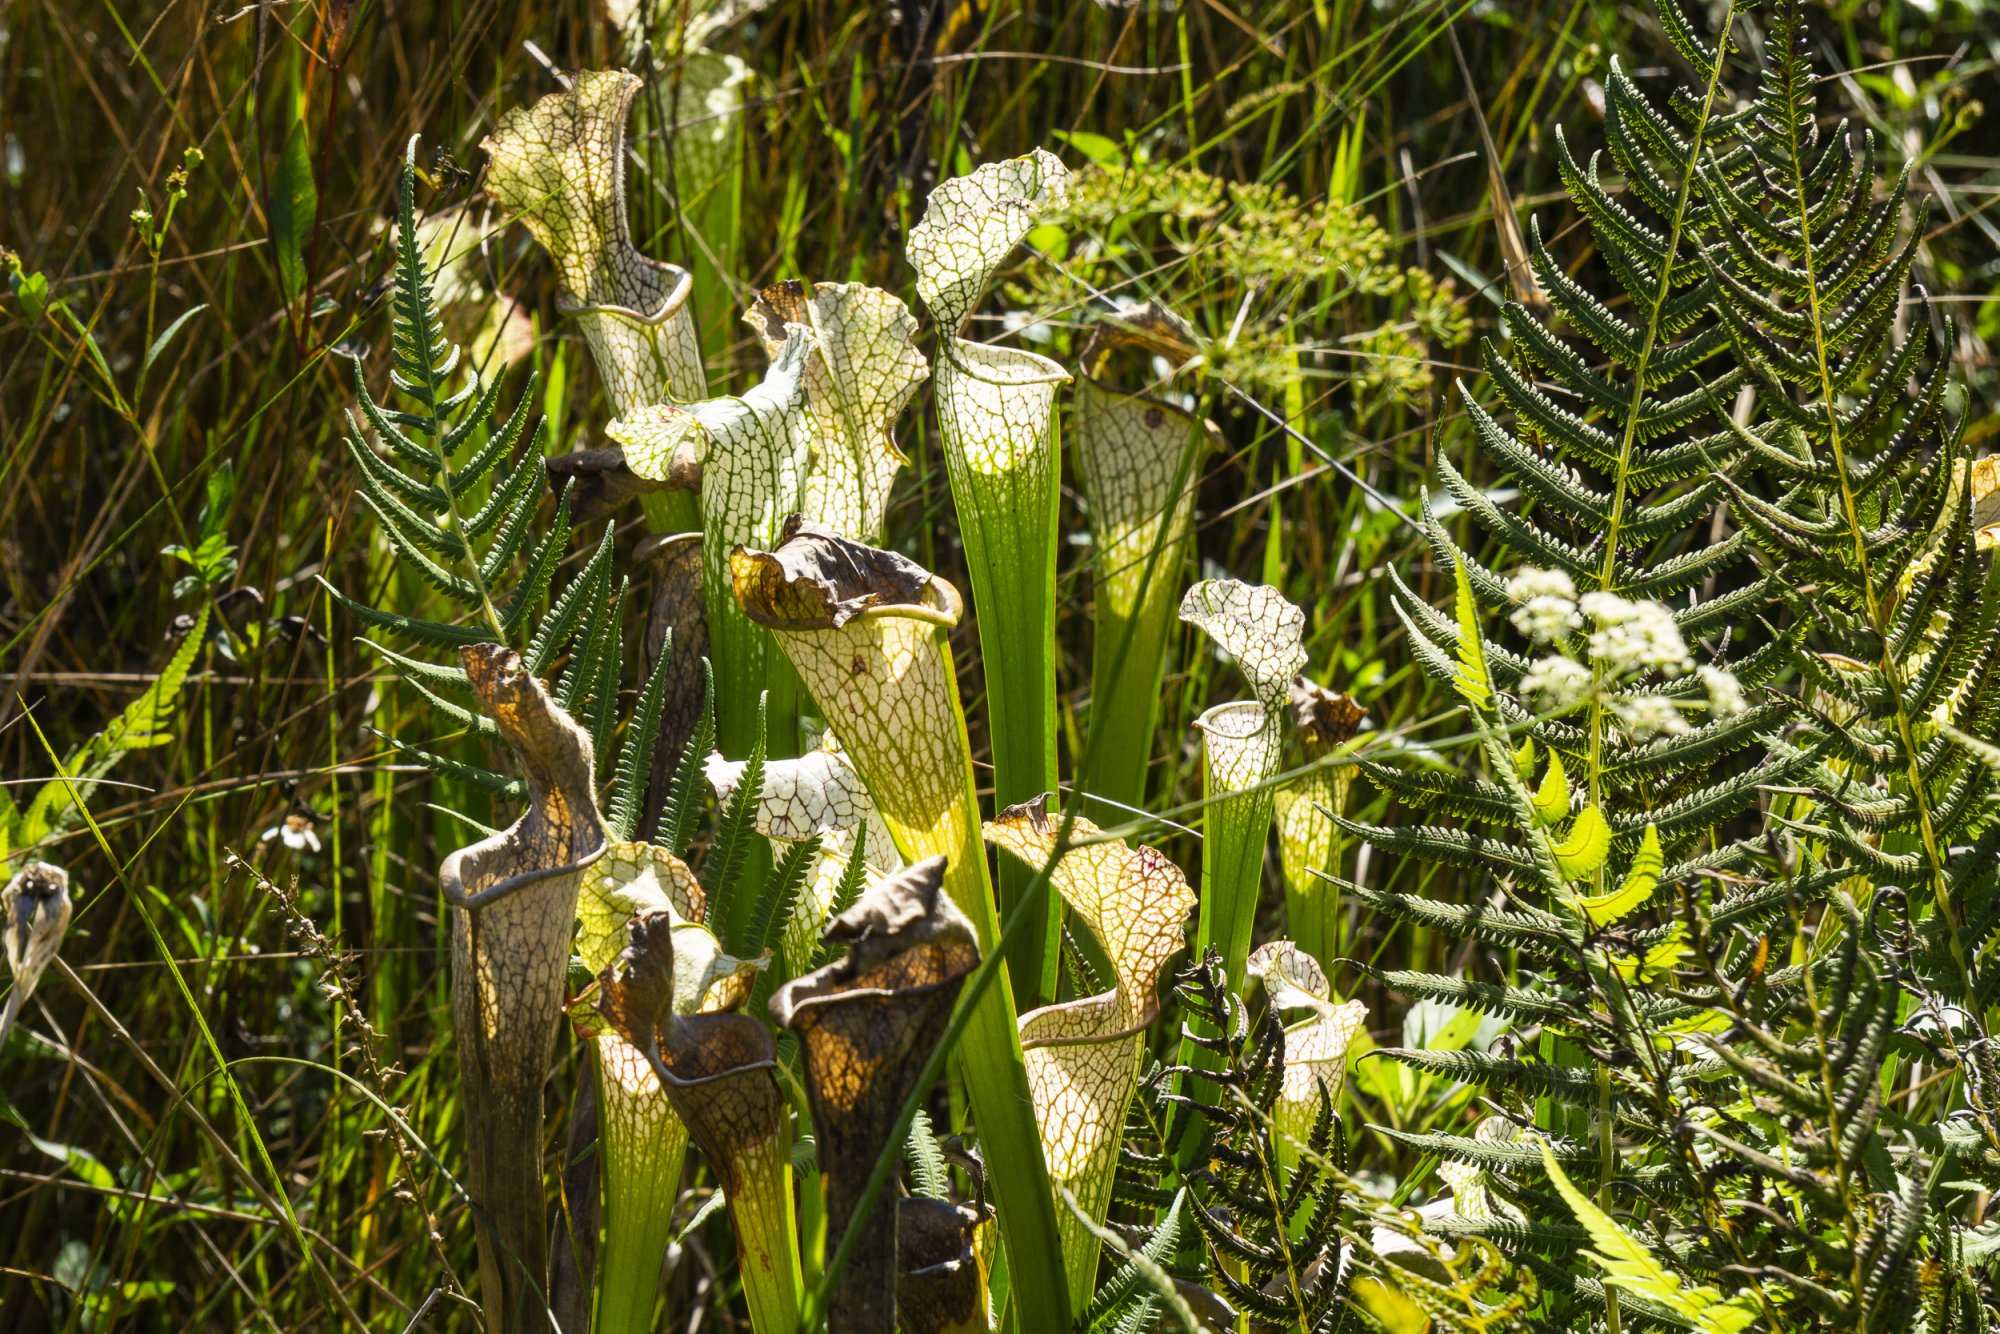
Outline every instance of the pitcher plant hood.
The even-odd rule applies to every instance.
[[[913,341],[918,325],[904,303],[886,291],[856,283],[836,284],[791,280],[764,288],[746,316],[768,352],[776,356],[791,324],[811,328],[814,346],[805,366],[806,425],[811,451],[801,512],[846,537],[878,541],[897,472],[908,459],[895,440],[893,425],[928,374],[928,363]]]
[[[500,207],[519,219],[549,254],[560,278],[559,308],[577,317],[614,405],[621,414],[661,401],[691,401],[706,396],[706,378],[688,301],[693,281],[685,269],[641,255],[631,241],[624,181],[625,121],[643,81],[623,71],[578,71],[568,89],[506,113],[482,146],[491,159],[485,189]]]
[[[1059,208],[1068,201],[1071,179],[1068,169],[1049,152],[1039,149],[1025,156],[987,164],[968,174],[942,182],[930,194],[924,215],[910,231],[907,247],[919,294],[945,336],[956,336],[995,272],[1046,213]]]

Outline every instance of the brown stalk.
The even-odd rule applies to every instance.
[[[552,699],[515,652],[497,644],[466,647],[461,653],[473,692],[509,744],[528,789],[528,810],[507,830],[448,855],[440,870],[440,887],[453,919],[453,998],[466,1118],[467,1182],[478,1217],[481,1296],[491,1334],[545,1326],[548,1240],[542,1169],[543,1085],[554,1055],[582,870],[605,851],[606,841],[592,786],[593,760],[590,738]]]

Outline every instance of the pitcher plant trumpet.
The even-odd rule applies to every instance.
[[[1054,817],[1042,798],[1003,811],[986,828],[987,839],[1035,870],[1041,870],[1098,942],[1115,973],[1112,990],[1023,1014],[1019,1028],[1051,1183],[1069,1192],[1078,1208],[1059,1215],[1071,1305],[1085,1310],[1094,1291],[1100,1239],[1089,1224],[1104,1224],[1129,1105],[1139,1078],[1145,1031],[1159,1012],[1157,981],[1168,960],[1184,948],[1186,919],[1197,901],[1179,867],[1158,850],[1109,838],[1088,819]]]
[[[581,878],[608,847],[592,784],[593,754],[590,735],[556,705],[516,652],[496,644],[464,647],[461,656],[471,689],[515,756],[527,789],[528,809],[509,829],[448,855],[440,869],[440,888],[452,915],[453,998],[466,1116],[467,1183],[478,1214],[481,1300],[490,1329],[507,1334],[539,1326],[538,1313],[546,1311],[547,1241],[542,1165],[542,1089],[554,1056]]]
[[[752,620],[771,629],[860,774],[888,831],[906,859],[947,857],[943,886],[975,931],[980,951],[991,954],[999,942],[999,926],[987,873],[967,731],[944,633],[959,621],[961,605],[956,589],[905,557],[851,540],[795,516],[775,551],[737,550],[730,559],[737,597]],[[1062,1264],[1055,1208],[1047,1182],[1004,961],[1000,979],[973,1010],[956,1056],[985,1155],[1010,1166],[992,1185],[1012,1274],[1054,1274]],[[1027,1328],[1063,1328],[1068,1320],[1066,1295],[1053,1284],[1025,1283],[1011,1289]]]
[[[997,802],[1015,804],[1056,787],[1055,596],[1060,445],[1054,412],[1057,388],[1071,377],[1061,365],[1036,353],[971,341],[959,335],[994,274],[1040,219],[1068,200],[1070,173],[1052,154],[1041,151],[984,166],[934,189],[906,247],[919,294],[937,323],[940,340],[935,395],[939,429],[969,572],[985,672]],[[1010,962],[1017,1005],[1047,996],[1053,982],[1059,908],[1053,898]],[[1016,865],[1002,865],[1001,912],[1009,913],[1029,881]]]

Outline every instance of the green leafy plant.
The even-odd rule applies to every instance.
[[[1537,239],[1532,266],[1550,312],[1508,307],[1511,347],[1482,353],[1510,424],[1466,398],[1480,444],[1533,504],[1508,511],[1440,456],[1451,496],[1506,557],[1526,563],[1509,578],[1476,561],[1432,518],[1433,547],[1456,574],[1456,618],[1398,599],[1420,661],[1462,700],[1479,741],[1482,775],[1445,775],[1365,762],[1385,790],[1441,822],[1389,826],[1342,822],[1376,847],[1502,887],[1500,900],[1466,906],[1348,885],[1372,910],[1505,955],[1507,966],[1491,979],[1399,973],[1397,989],[1539,1027],[1539,1042],[1500,1052],[1390,1050],[1391,1059],[1477,1085],[1499,1109],[1475,1137],[1386,1132],[1449,1163],[1458,1220],[1447,1231],[1488,1236],[1527,1261],[1549,1290],[1548,1319],[1665,1321],[1695,1328],[1896,1328],[1938,1287],[1916,1281],[1919,1255],[1959,1264],[1954,1190],[1941,1184],[1941,1165],[1986,1142],[1952,1114],[1976,1078],[1956,1051],[1981,1027],[1959,906],[1980,879],[1944,849],[1985,837],[1988,770],[1953,741],[1949,728],[1983,725],[1992,610],[1969,522],[1969,460],[1943,404],[1950,371],[1930,323],[1895,326],[1916,237],[1897,245],[1900,182],[1880,196],[1867,136],[1819,126],[1811,105],[1814,76],[1796,4],[1777,6],[1757,97],[1729,111],[1725,93],[1738,21],[1732,11],[1712,46],[1668,3],[1663,25],[1699,81],[1656,107],[1615,67],[1607,84],[1607,142],[1627,187],[1620,197],[1559,146],[1570,199],[1588,223],[1616,310]],[[1911,1040],[1967,1078],[1890,1110],[1884,1099]],[[1543,1205],[1545,1180],[1587,1228],[1605,1266],[1602,1283],[1576,1271]],[[1656,1244],[1639,1244],[1605,1211],[1631,1206]],[[1527,650],[1488,637],[1486,613],[1501,610]],[[1897,1027],[1911,1012],[1953,1017]]]

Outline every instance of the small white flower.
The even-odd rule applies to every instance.
[[[1612,703],[1613,711],[1633,741],[1645,741],[1658,736],[1683,734],[1691,728],[1672,699],[1657,695],[1641,695]]]
[[[1520,603],[1539,597],[1549,597],[1572,601],[1576,598],[1575,586],[1570,576],[1562,570],[1536,568],[1523,566],[1508,579],[1506,587],[1510,598]]]
[[[1659,602],[1633,601],[1608,592],[1591,592],[1580,598],[1580,607],[1596,626],[1589,638],[1590,652],[1609,677],[1615,678],[1646,669],[1656,669],[1670,677],[1681,675],[1692,666],[1684,641],[1670,611]]]
[[[1733,674],[1725,669],[1704,665],[1697,669],[1697,673],[1709,696],[1709,707],[1712,714],[1719,717],[1731,716],[1746,711],[1748,704],[1742,686]]]
[[[1533,698],[1550,712],[1561,712],[1572,707],[1586,697],[1592,685],[1592,675],[1589,669],[1572,659],[1561,656],[1547,656],[1534,663],[1522,678],[1519,689],[1522,696]]]
[[[281,824],[266,829],[260,837],[260,843],[268,843],[280,838],[287,847],[295,851],[311,851],[316,853],[321,850],[321,844],[314,830],[312,817],[308,814],[296,812],[287,815]]]
[[[1576,605],[1574,583],[1565,571],[1521,567],[1507,582],[1509,597],[1518,604],[1509,618],[1518,631],[1538,643],[1550,643],[1581,628],[1583,622]]]
[[[1002,325],[1005,332],[1032,342],[1046,343],[1054,337],[1054,329],[1048,322],[1026,311],[1010,310],[1002,314]]]

